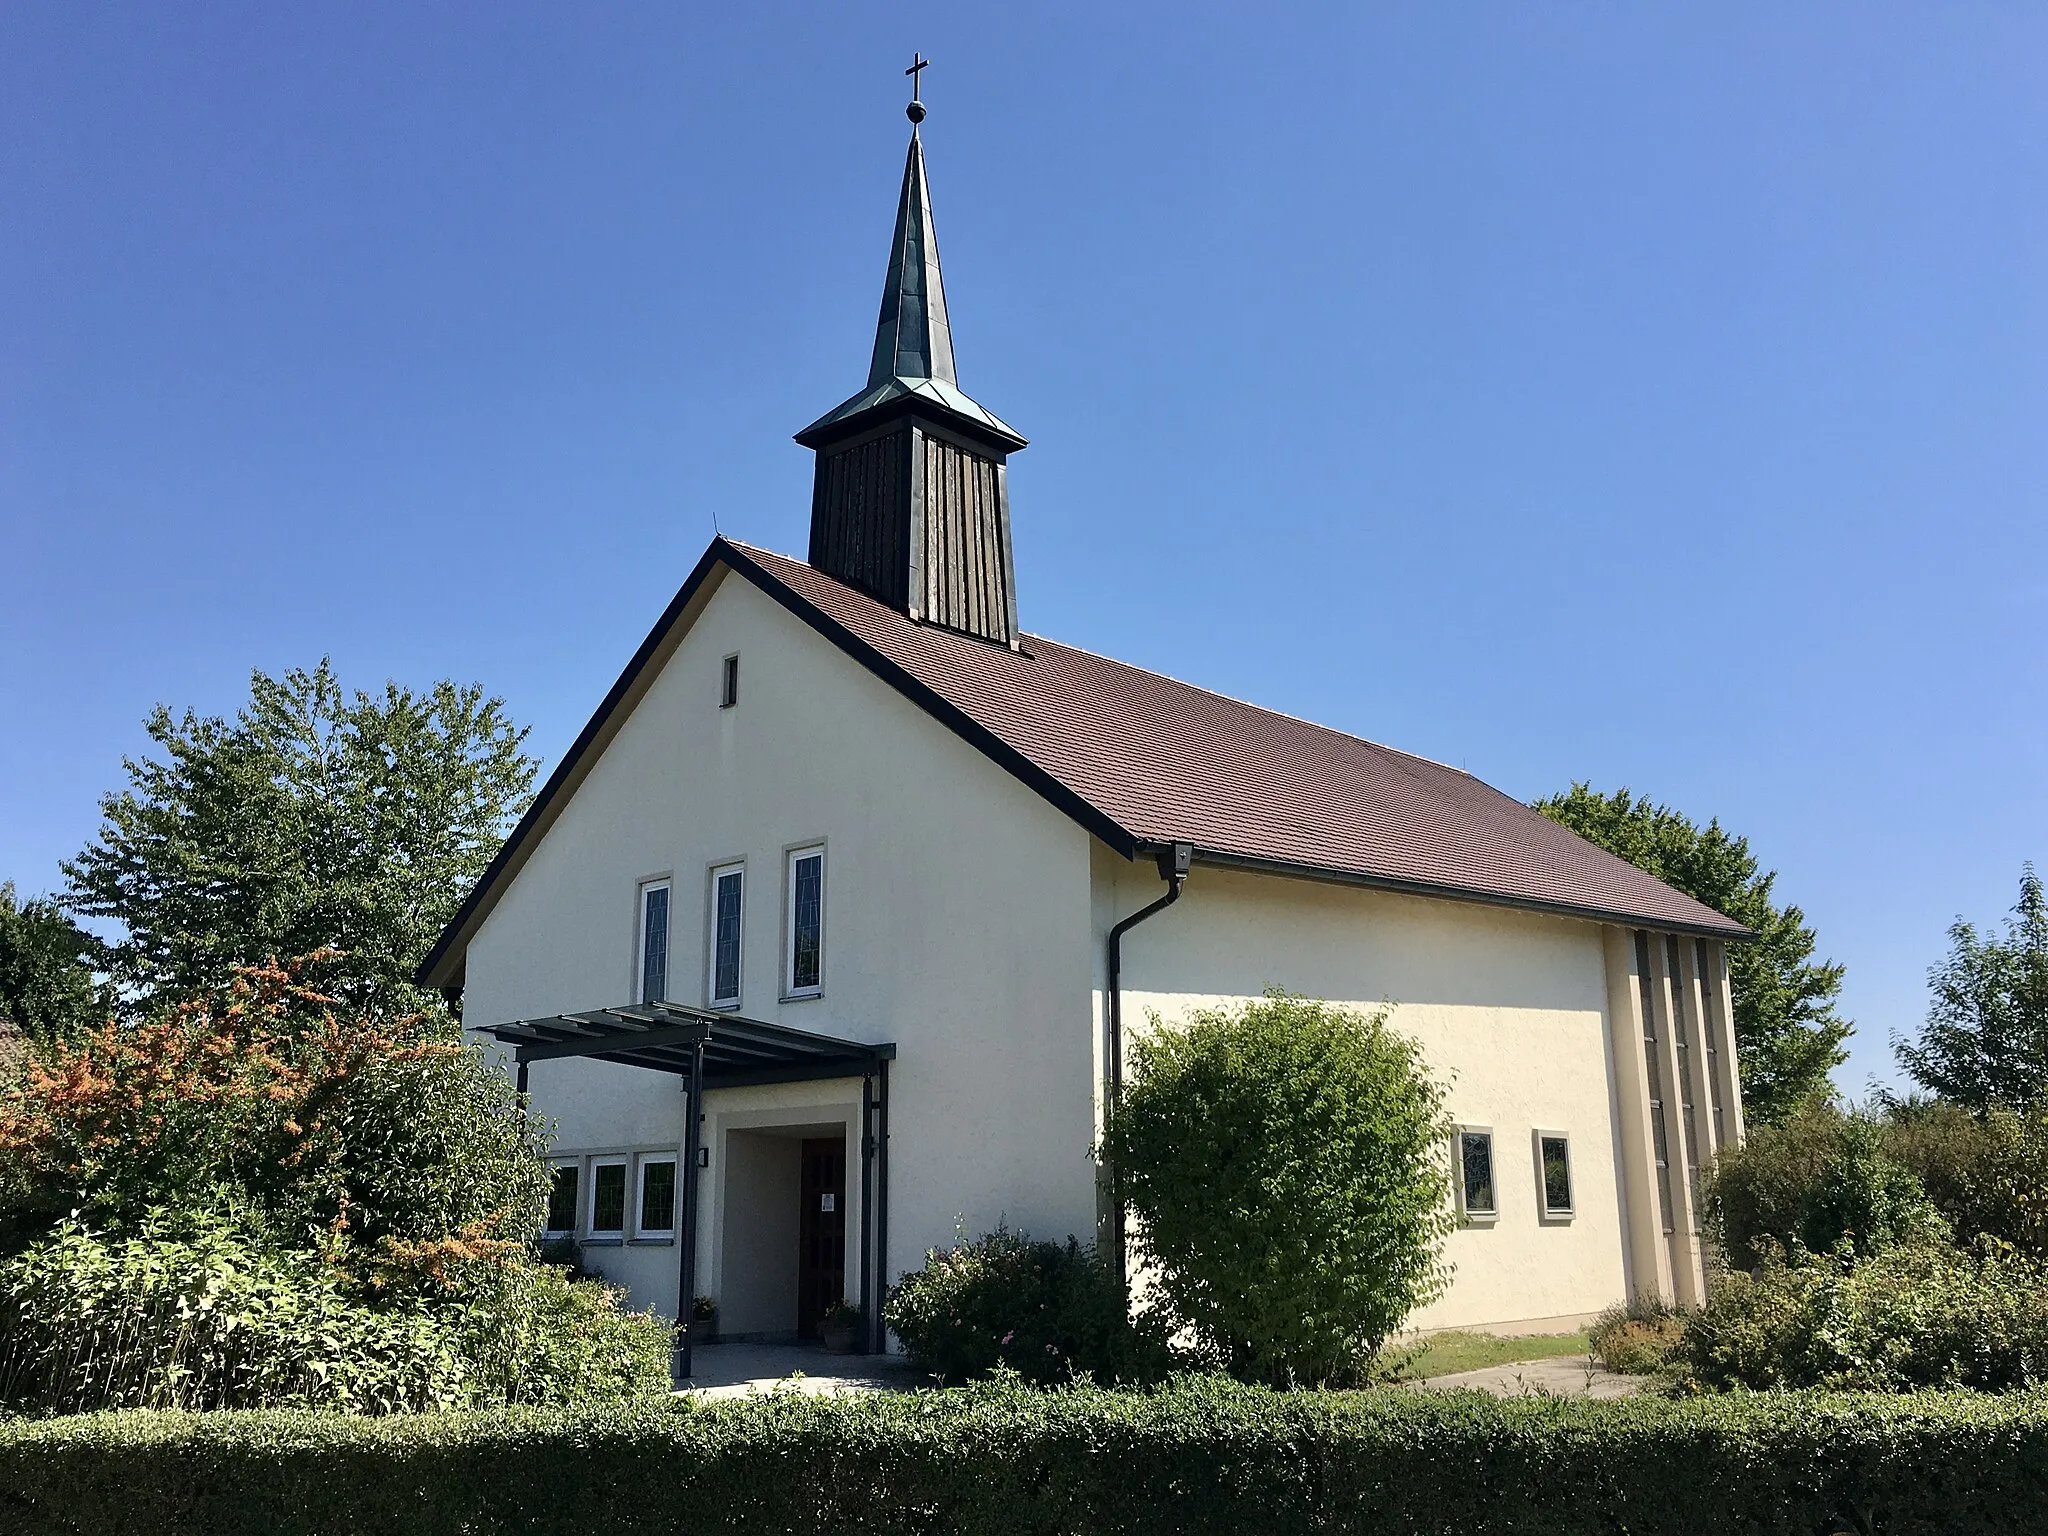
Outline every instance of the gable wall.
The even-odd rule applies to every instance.
[[[1500,1214],[1496,1224],[1453,1232],[1446,1251],[1457,1270],[1450,1294],[1411,1320],[1422,1328],[1577,1318],[1623,1298],[1625,1282],[1601,929],[1593,923],[1502,908],[1224,870],[1197,864],[1180,901],[1126,935],[1123,946],[1125,1035],[1147,1027],[1148,1009],[1170,1024],[1190,1009],[1259,995],[1268,985],[1369,1009],[1391,1001],[1394,1026],[1420,1041],[1433,1070],[1449,1084],[1449,1106],[1455,1120],[1492,1127]],[[1104,941],[1111,923],[1157,898],[1164,888],[1150,864],[1131,864],[1098,847],[1094,928]],[[1569,1224],[1540,1223],[1533,1130],[1537,1127],[1569,1134],[1577,1213]]]
[[[670,996],[704,1002],[709,867],[746,860],[742,1013],[813,1032],[898,1044],[892,1070],[890,1274],[916,1264],[928,1246],[950,1241],[959,1218],[978,1231],[999,1221],[1055,1236],[1092,1231],[1091,1111],[1094,1068],[1087,933],[1090,838],[1072,822],[741,579],[726,575],[645,696],[484,922],[468,950],[464,1017],[473,1026],[626,1002],[634,995],[638,883],[672,876]],[[530,1083],[538,1106],[559,1121],[561,1148],[595,1150],[681,1141],[680,1079],[601,1062],[537,1062]],[[827,845],[824,996],[780,1002],[785,850],[817,840]],[[772,1103],[858,1101],[858,1084],[713,1092],[706,1126],[753,1124]],[[668,1248],[593,1255],[645,1305],[673,1305],[675,1258]],[[715,1288],[719,1251],[714,1166],[707,1178],[699,1273]],[[741,654],[740,704],[717,708],[721,658]]]

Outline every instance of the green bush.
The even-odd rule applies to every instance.
[[[1652,1375],[1663,1370],[1683,1333],[1684,1313],[1655,1297],[1638,1296],[1603,1311],[1587,1331],[1591,1354],[1610,1370],[1623,1374]]]
[[[2032,1388],[2048,1379],[2048,1278],[2039,1263],[1987,1243],[1986,1251],[1971,1254],[1939,1240],[1899,1244],[1859,1258],[1846,1243],[1834,1254],[1816,1255],[1795,1248],[1789,1257],[1767,1250],[1754,1276],[1737,1273],[1720,1278],[1706,1308],[1688,1316],[1673,1362],[1689,1385],[1706,1389],[1802,1387],[1898,1392],[1957,1387],[1994,1391]]]
[[[790,1394],[712,1406],[664,1402],[600,1409],[358,1419],[313,1414],[119,1415],[0,1425],[0,1530],[15,1536],[91,1532],[98,1536],[408,1536],[425,1531],[541,1536],[691,1532],[946,1533],[962,1536],[1289,1536],[1504,1531],[1536,1536],[1882,1533],[1886,1536],[2039,1531],[2048,1479],[2048,1402],[2039,1396],[1870,1399],[1799,1393],[1685,1400],[1575,1401],[1411,1392],[1274,1393],[1206,1378],[1147,1394],[998,1387],[833,1400]]]
[[[925,1266],[903,1277],[884,1304],[883,1319],[902,1341],[911,1360],[927,1373],[957,1383],[1008,1368],[1032,1383],[1059,1384],[1083,1372],[1101,1381],[1159,1380],[1167,1370],[1164,1337],[1147,1319],[1131,1319],[1125,1290],[1109,1267],[1071,1237],[1062,1245],[1001,1229],[929,1254]]]
[[[1378,1349],[1412,1311],[1440,1295],[1449,1281],[1440,1251],[1451,1222],[1445,1161],[1449,1132],[1442,1091],[1426,1074],[1418,1046],[1388,1028],[1385,1009],[1367,1014],[1274,991],[1255,1003],[1192,1013],[1183,1029],[1154,1028],[1133,1042],[1134,1079],[1111,1109],[1100,1151],[1135,1216],[1134,1247],[1153,1267],[1168,1317],[1241,1378],[1276,1383],[1353,1383],[1368,1376]]]
[[[0,1407],[34,1413],[69,1413],[103,1408],[214,1409],[301,1405],[369,1413],[618,1397],[668,1387],[668,1329],[655,1319],[621,1312],[614,1294],[504,1251],[443,1261],[440,1279],[404,1273],[402,1291],[379,1290],[311,1251],[266,1249],[218,1218],[158,1214],[128,1235],[107,1238],[69,1221],[28,1250],[0,1263]]]
[[[1997,1105],[1980,1114],[1936,1101],[1911,1101],[1891,1106],[1883,1126],[1885,1148],[1892,1157],[1913,1172],[1960,1239],[1990,1236],[2034,1257],[2048,1260],[2048,1106],[2023,1115]]]
[[[1862,1115],[1845,1115],[1829,1105],[1809,1105],[1779,1124],[1758,1127],[1741,1146],[1719,1155],[1708,1170],[1704,1191],[1708,1223],[1729,1262],[1739,1268],[1754,1268],[1767,1248],[1801,1245],[1813,1252],[1828,1252],[1846,1238],[1862,1253],[1900,1242],[1946,1236],[1949,1230],[1916,1175],[1888,1151],[1885,1127]]]

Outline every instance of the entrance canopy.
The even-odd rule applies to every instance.
[[[861,1078],[862,1259],[858,1290],[868,1350],[879,1351],[885,1344],[878,1303],[884,1293],[888,1198],[888,1063],[897,1055],[894,1044],[849,1041],[678,1003],[653,1002],[521,1020],[481,1029],[514,1052],[519,1093],[526,1094],[532,1062],[582,1057],[680,1075],[686,1102],[682,1166],[675,1374],[684,1383],[691,1373],[700,1169],[710,1156],[701,1146],[704,1092],[714,1088]]]
[[[655,1002],[529,1019],[490,1027],[484,1031],[512,1049],[518,1065],[557,1058],[584,1057],[690,1076],[700,1046],[704,1089],[868,1076],[897,1054],[893,1043],[870,1044],[814,1034],[726,1013],[670,1002]]]

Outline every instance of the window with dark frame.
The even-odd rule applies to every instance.
[[[1457,1133],[1460,1210],[1467,1217],[1491,1217],[1497,1214],[1493,1161],[1493,1140],[1490,1130],[1462,1127]]]
[[[733,654],[723,658],[721,677],[720,708],[730,708],[737,705],[739,687],[739,655]]]
[[[1573,1215],[1573,1199],[1569,1157],[1568,1138],[1558,1133],[1539,1132],[1537,1137],[1541,1174],[1541,1187],[1544,1215],[1548,1218],[1567,1217]]]
[[[622,1236],[625,1225],[627,1167],[622,1159],[594,1163],[591,1170],[590,1235],[607,1237]]]
[[[561,1163],[553,1167],[549,1192],[546,1221],[546,1230],[551,1233],[570,1233],[576,1230],[579,1176],[580,1170],[576,1163]]]
[[[711,1005],[717,1007],[737,1006],[740,1001],[743,911],[743,868],[736,865],[713,870],[713,916],[709,987]]]
[[[785,987],[789,996],[812,996],[820,992],[822,973],[823,883],[823,849],[813,848],[793,851],[789,859],[788,921],[789,941]]]
[[[668,1236],[674,1232],[677,1183],[677,1164],[675,1158],[665,1156],[644,1158],[640,1167],[639,1209],[636,1231],[641,1236]]]
[[[662,1002],[667,996],[669,936],[670,885],[666,882],[648,884],[642,888],[641,957],[639,1002]]]

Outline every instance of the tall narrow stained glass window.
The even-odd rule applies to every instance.
[[[666,882],[643,886],[641,899],[642,913],[641,931],[640,1002],[654,1002],[667,998],[670,896],[670,887]]]
[[[712,951],[710,958],[710,1002],[712,1006],[736,1006],[740,1003],[744,873],[740,866],[730,866],[712,871],[713,900]]]
[[[789,996],[814,996],[821,990],[823,921],[823,849],[815,848],[793,851],[789,857],[788,880],[788,950],[785,989]]]

